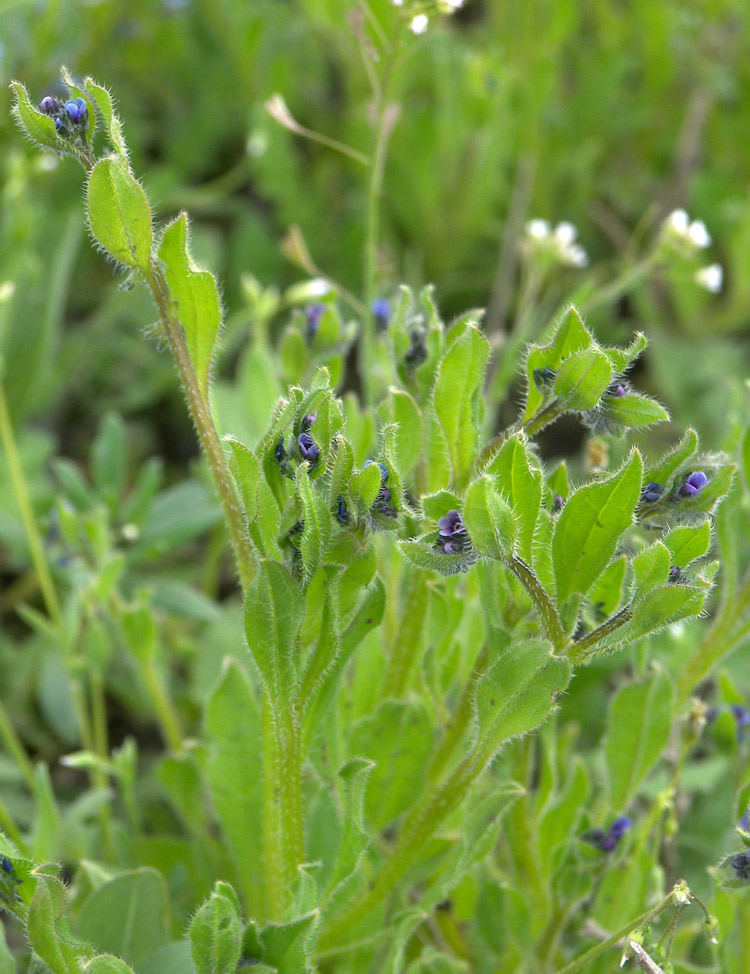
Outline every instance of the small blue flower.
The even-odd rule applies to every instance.
[[[312,464],[316,462],[320,454],[320,449],[313,439],[309,432],[301,432],[297,439],[299,450],[302,458]]]
[[[284,448],[284,437],[282,434],[274,451],[274,457],[277,461],[281,463],[286,456]]]
[[[697,471],[692,473],[686,478],[682,487],[682,491],[683,495],[692,497],[697,495],[708,483],[708,477],[701,471]]]
[[[656,482],[650,482],[642,489],[641,498],[642,502],[652,503],[658,501],[664,491],[664,487]]]
[[[390,322],[391,314],[390,302],[384,298],[377,298],[372,302],[371,311],[375,322],[376,328],[380,331],[386,331]]]
[[[320,320],[326,309],[326,305],[321,303],[316,303],[305,308],[305,312],[307,319],[307,329],[310,337],[314,337],[318,332]]]
[[[745,881],[750,880],[750,850],[732,855],[723,860],[721,866],[728,865],[735,871],[737,880]]]
[[[343,497],[339,496],[337,499],[336,519],[342,524],[348,524],[350,517],[350,515]]]
[[[39,107],[41,112],[47,115],[52,115],[59,110],[59,102],[54,98],[50,96],[46,96],[41,102]]]
[[[556,374],[554,370],[549,367],[545,366],[546,367],[534,369],[533,374],[534,383],[541,388],[548,386],[554,381]]]
[[[593,829],[588,831],[581,836],[582,841],[586,842],[602,852],[611,852],[616,848],[625,833],[632,825],[632,820],[627,816],[621,816],[614,820],[606,832],[601,829]]]
[[[15,878],[15,872],[14,868],[12,864],[8,858],[4,856],[0,856],[0,868],[5,872],[9,874]]]
[[[553,511],[561,511],[565,504],[565,500],[562,496],[558,494],[553,492],[552,497],[552,505]]]
[[[738,823],[738,828],[746,832],[750,832],[750,807],[749,805],[744,814]]]
[[[86,104],[81,98],[76,100],[70,100],[65,103],[65,111],[72,122],[77,124],[84,121],[88,115]],[[79,102],[83,102],[82,106]]]

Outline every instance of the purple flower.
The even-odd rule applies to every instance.
[[[285,456],[284,443],[284,437],[283,434],[280,438],[274,451],[274,458],[281,463]]]
[[[730,856],[724,860],[721,865],[730,865],[735,871],[737,879],[745,881],[750,880],[750,850]]]
[[[307,317],[307,326],[309,335],[313,337],[317,334],[319,326],[320,319],[326,310],[326,304],[316,303],[305,308],[305,313]]]
[[[376,298],[372,303],[371,310],[375,323],[376,327],[379,331],[383,331],[387,330],[391,316],[390,302],[384,298]]]
[[[750,807],[749,805],[744,814],[738,823],[738,828],[742,829],[743,831],[750,832]]]
[[[336,519],[342,524],[348,523],[349,519],[349,512],[343,497],[339,496],[337,499]]]
[[[743,731],[750,726],[750,711],[740,705],[735,704],[730,706],[730,709],[735,719],[737,726],[740,731]]]
[[[446,538],[451,538],[460,535],[466,535],[466,530],[459,510],[450,510],[447,514],[440,518],[438,522],[439,536]]]
[[[77,123],[84,121],[87,116],[86,102],[79,98],[75,100],[70,100],[65,103],[65,111],[72,122]],[[82,105],[78,103],[82,101]]]
[[[632,826],[632,820],[627,816],[621,816],[614,820],[606,832],[601,829],[591,829],[582,835],[581,839],[602,852],[610,852],[614,850],[627,830]]]
[[[53,115],[59,108],[59,104],[56,99],[50,96],[46,96],[40,103],[40,111],[47,115]]]
[[[4,856],[0,856],[0,868],[4,871],[15,877],[15,872],[14,868],[12,864],[8,858]]]
[[[686,496],[696,496],[708,483],[708,479],[705,473],[701,471],[697,471],[692,473],[686,478],[682,488],[682,493]]]
[[[561,511],[565,504],[565,499],[560,495],[556,493],[552,493],[552,505],[553,511]]]
[[[300,423],[300,431],[305,432],[309,431],[312,426],[316,422],[317,418],[317,414],[308,414],[303,417]]]
[[[312,464],[317,460],[320,454],[320,450],[313,440],[309,432],[301,432],[297,439],[299,450],[302,458]]]
[[[658,501],[664,491],[664,487],[656,482],[649,482],[643,489],[641,495],[641,501],[652,503]]]

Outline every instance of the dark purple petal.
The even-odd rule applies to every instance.
[[[391,315],[391,310],[389,301],[384,298],[377,298],[372,302],[371,309],[375,322],[377,328],[382,331],[386,330],[390,321]]]
[[[301,456],[306,460],[312,463],[316,461],[320,454],[320,450],[308,432],[303,432],[298,437],[298,444]]]
[[[47,115],[53,114],[57,109],[57,100],[50,96],[46,96],[40,103],[40,111]]]
[[[663,486],[655,482],[651,482],[643,488],[641,497],[643,501],[650,502],[655,502],[660,498],[664,490]]]
[[[326,305],[318,303],[305,307],[305,311],[307,318],[307,324],[310,335],[314,336],[318,331],[320,319],[322,316],[326,309]]]
[[[632,825],[632,820],[627,816],[620,816],[610,826],[608,835],[618,841],[622,836]]]

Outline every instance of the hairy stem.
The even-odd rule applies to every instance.
[[[567,640],[556,608],[550,597],[530,567],[521,559],[513,554],[505,559],[505,563],[509,570],[517,577],[532,599],[541,619],[546,634],[557,651],[561,650]]]

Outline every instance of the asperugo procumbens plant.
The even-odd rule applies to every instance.
[[[217,433],[211,406],[211,366],[223,316],[217,284],[190,256],[187,214],[157,228],[144,190],[131,170],[125,140],[108,91],[89,78],[79,86],[64,72],[68,96],[33,105],[24,86],[14,82],[15,114],[26,133],[45,149],[78,159],[86,171],[86,209],[91,236],[104,253],[150,292],[214,481],[245,597],[245,634],[254,669],[248,673],[240,640],[206,709],[206,734],[222,760],[209,766],[212,802],[234,869],[196,913],[189,929],[191,952],[173,971],[232,972],[241,962],[263,972],[401,970],[414,932],[435,929],[434,950],[452,942],[452,957],[473,956],[457,924],[439,926],[439,908],[490,855],[502,827],[507,833],[518,876],[539,910],[524,944],[505,946],[517,969],[553,970],[567,960],[561,937],[574,906],[584,904],[601,877],[577,866],[564,832],[576,809],[557,808],[540,855],[561,857],[555,887],[545,887],[530,842],[529,734],[551,718],[577,667],[702,611],[718,563],[696,565],[711,547],[712,513],[730,488],[734,468],[720,456],[702,454],[691,430],[667,456],[648,463],[634,447],[616,471],[571,488],[564,466],[545,472],[534,447],[535,435],[566,413],[578,414],[590,427],[616,436],[666,420],[666,409],[631,386],[627,373],[647,343],[640,333],[626,349],[600,346],[571,307],[545,344],[531,347],[526,358],[526,395],[519,421],[486,443],[483,437],[483,385],[491,351],[475,312],[444,326],[427,288],[417,303],[405,288],[381,340],[389,350],[388,391],[371,408],[381,427],[376,445],[362,456],[363,413],[336,397],[325,365],[314,371],[308,388],[290,387],[257,446]],[[4,840],[5,906],[25,920],[33,951],[55,972],[126,972],[128,965],[72,938],[62,918],[67,892],[60,880]],[[615,745],[611,761],[623,764],[611,796],[617,820],[585,837],[593,856],[613,851],[631,825],[626,806],[663,743],[652,757]],[[662,911],[694,901],[682,887],[639,916],[614,918],[609,929],[628,924],[565,968],[581,970],[625,934],[644,930]],[[671,691],[663,674],[617,705],[649,704],[657,715]],[[313,308],[303,344],[336,327],[334,310]],[[105,152],[93,148],[100,129]]]

